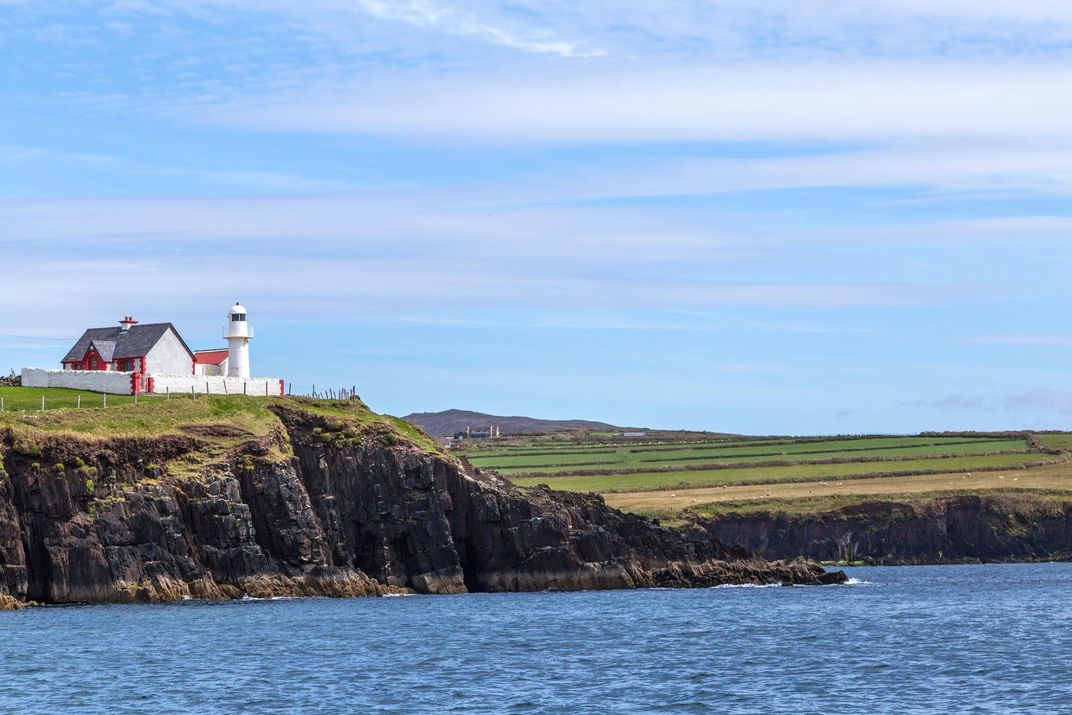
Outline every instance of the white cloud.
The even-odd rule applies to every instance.
[[[93,314],[128,311],[131,295],[145,308],[168,314],[213,310],[239,284],[244,295],[280,315],[324,309],[343,315],[402,315],[488,305],[505,312],[547,310],[547,326],[591,320],[624,328],[636,320],[620,316],[639,311],[710,311],[734,307],[817,308],[895,307],[944,304],[969,300],[975,289],[950,275],[932,283],[895,268],[864,271],[832,263],[806,243],[757,239],[711,228],[708,217],[613,207],[444,207],[440,195],[421,196],[419,191],[396,195],[338,195],[321,197],[45,200],[0,202],[8,277],[0,286],[0,299],[14,305],[27,295],[37,296],[26,309],[6,317],[0,331],[22,334],[39,321],[69,319],[75,325],[93,317],[70,310],[87,293],[101,297],[83,309]]]
[[[512,31],[483,20],[475,14],[458,9],[456,4],[449,5],[419,0],[414,0],[386,2],[382,0],[356,0],[356,6],[379,19],[397,20],[423,28],[437,29],[451,34],[475,36],[487,39],[494,43],[528,52],[548,53],[566,57],[603,55],[602,51],[595,49],[584,49],[572,43],[555,39],[545,33]]]
[[[269,130],[347,133],[431,139],[458,138],[479,142],[532,142],[597,144],[756,141],[888,142],[914,140],[1063,140],[1072,119],[1072,97],[1058,90],[1072,83],[1072,71],[1067,64],[882,62],[739,65],[660,70],[634,68],[600,71],[492,76],[482,73],[431,80],[408,76],[382,77],[376,81],[304,86],[301,90],[190,108],[191,112],[207,121]]]
[[[813,52],[826,54],[1021,53],[1036,47],[1046,48],[1072,37],[1072,10],[1061,0],[1034,0],[1028,3],[1003,0],[861,0],[853,3],[840,0],[766,0],[760,4],[750,0],[515,0],[309,0],[298,4],[284,0],[157,0],[151,4],[188,12],[209,9],[274,14],[335,42],[355,42],[354,29],[344,26],[359,24],[362,17],[400,23],[430,33],[453,35],[463,41],[490,42],[524,51],[567,57],[606,52],[618,56],[733,56],[747,52],[767,54]],[[392,30],[381,22],[378,32]]]

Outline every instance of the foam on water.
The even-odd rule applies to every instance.
[[[779,583],[763,584],[724,584],[711,587],[713,589],[755,589],[778,588],[782,587],[785,584]]]

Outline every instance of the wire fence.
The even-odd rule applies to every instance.
[[[48,393],[49,388],[27,388],[25,396],[22,389],[8,391],[0,397],[0,412],[13,412],[44,411],[52,409],[92,409],[114,407],[125,405],[136,405],[147,400],[168,400],[175,399],[198,400],[210,395],[221,396],[218,392],[199,391],[192,386],[190,391],[172,391],[168,389],[162,392],[131,394],[121,394],[58,390],[52,394]],[[285,395],[336,401],[360,400],[355,386],[321,387],[311,383],[301,384],[287,383]],[[236,394],[247,394],[252,397],[263,397],[252,393],[231,393]],[[39,396],[32,393],[38,389],[43,390]],[[278,393],[268,396],[276,397]]]

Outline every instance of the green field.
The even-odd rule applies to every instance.
[[[1047,448],[1072,451],[1072,433],[1039,433],[1035,435]]]
[[[104,407],[106,398],[108,407],[114,407],[133,402],[133,397],[122,395],[105,395],[95,392],[56,388],[12,387],[0,387],[0,398],[3,402],[3,411],[41,411],[43,397],[45,410],[75,408],[79,406],[85,409]]]
[[[845,440],[804,444],[736,448],[719,447],[669,451],[663,450],[639,451],[635,449],[625,449],[597,454],[551,454],[536,456],[519,456],[513,455],[470,457],[471,462],[476,466],[519,477],[559,475],[608,470],[623,471],[645,471],[660,467],[701,467],[707,465],[782,462],[814,462],[851,459],[892,459],[904,457],[929,457],[1006,452],[1028,453],[1029,445],[1024,439],[1005,440],[915,441],[907,439],[899,444],[886,440],[859,440],[860,445]]]
[[[642,439],[604,438],[593,443],[590,435],[581,435],[572,443],[562,437],[516,438],[501,442],[474,442],[459,449],[475,466],[504,474],[522,486],[546,484],[556,489],[607,493],[698,488],[728,485],[769,484],[979,471],[1026,468],[1068,459],[1068,454],[1050,454],[1033,447],[1026,434],[883,436],[820,438],[716,438],[700,433],[657,433]],[[1072,434],[1050,433],[1038,436],[1044,446],[1050,450],[1072,449]]]
[[[877,476],[947,472],[966,472],[999,468],[1016,468],[1022,465],[1049,463],[1055,458],[1044,454],[1011,454],[929,459],[876,461],[833,464],[798,464],[781,467],[752,468],[748,467],[701,471],[671,471],[610,474],[606,475],[514,478],[515,483],[526,486],[545,483],[557,489],[576,491],[596,491],[605,492],[696,487],[716,485],[770,483],[785,481],[828,480]]]

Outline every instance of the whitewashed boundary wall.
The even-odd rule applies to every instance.
[[[35,368],[23,368],[21,374],[23,387],[44,387],[77,389],[123,395],[130,395],[132,391],[132,372],[106,371],[50,370]]]
[[[205,376],[149,374],[152,381],[154,394],[164,394],[168,392],[177,394],[195,392],[199,394],[246,394],[253,397],[280,396],[282,380],[275,378],[243,378],[219,376]]]
[[[277,378],[244,378],[217,376],[174,375],[150,373],[145,375],[141,381],[143,391],[148,392],[150,384],[154,394],[188,394],[192,391],[198,394],[245,394],[252,397],[279,396],[284,382]],[[102,371],[50,370],[35,368],[22,368],[22,385],[28,387],[66,388],[125,395],[132,394],[132,372]]]

